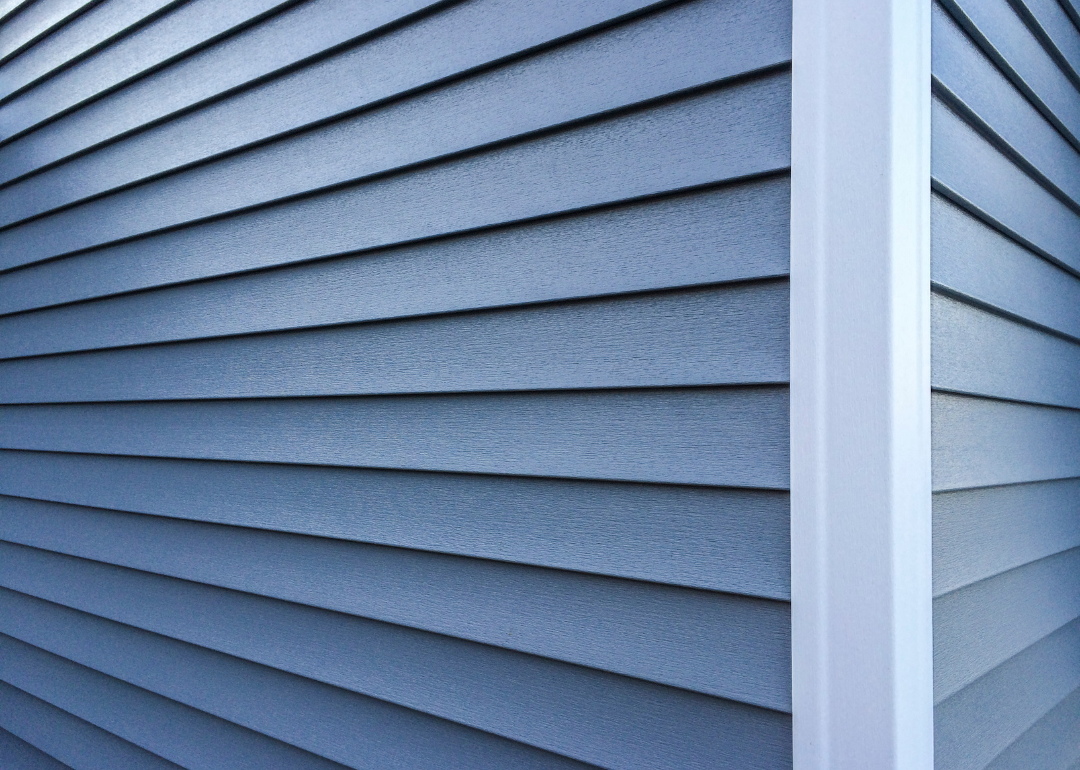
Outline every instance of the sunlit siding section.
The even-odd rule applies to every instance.
[[[792,767],[788,512],[788,170],[791,139],[791,6],[787,0],[471,0],[306,0],[107,0],[95,3],[0,3],[0,188],[0,728],[6,768],[51,761],[75,768],[781,768]]]
[[[0,31],[0,210],[0,728],[0,753],[39,750],[71,767],[302,768],[786,768],[792,764],[789,582],[788,315],[791,7],[789,0],[470,0],[306,0],[103,0],[39,33],[32,14],[63,3],[40,0],[11,11]]]

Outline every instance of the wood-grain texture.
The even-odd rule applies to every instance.
[[[774,770],[792,767],[789,487],[790,0],[99,0],[40,0],[17,10],[0,0],[0,751],[77,768],[652,768]]]
[[[1054,0],[942,0],[933,11],[933,44],[932,373],[933,397],[935,766],[941,770],[1024,767],[1068,770],[1080,757],[1075,726],[1080,670],[1080,372],[1080,70],[1080,19],[1073,4]]]

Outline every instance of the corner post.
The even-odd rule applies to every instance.
[[[794,0],[793,56],[791,256],[791,489],[794,770],[930,770],[933,766],[932,593],[931,546],[929,256],[930,154],[930,0]]]

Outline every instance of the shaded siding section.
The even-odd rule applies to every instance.
[[[1080,370],[1080,30],[1075,6],[1053,0],[943,0],[933,15],[933,276],[932,315],[935,705],[936,766],[942,770],[988,768],[1072,768],[1080,758]]]
[[[0,759],[5,767],[9,767],[15,770],[67,770],[68,766],[15,735],[5,730],[0,729]]]
[[[787,0],[535,0],[306,0],[113,0],[76,4],[50,27],[28,14],[65,3],[38,0],[0,24],[0,227],[0,725],[4,750],[76,767],[297,768],[783,768],[791,766],[788,403],[790,4]]]

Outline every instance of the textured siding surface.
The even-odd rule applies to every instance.
[[[40,0],[0,3],[0,764],[5,768],[575,768],[791,768],[788,434],[790,0],[365,0]]]
[[[936,766],[940,770],[1014,769],[1066,770],[1080,763],[1080,6],[1071,0],[944,0],[933,8],[933,80],[932,341],[934,524],[934,637]]]

